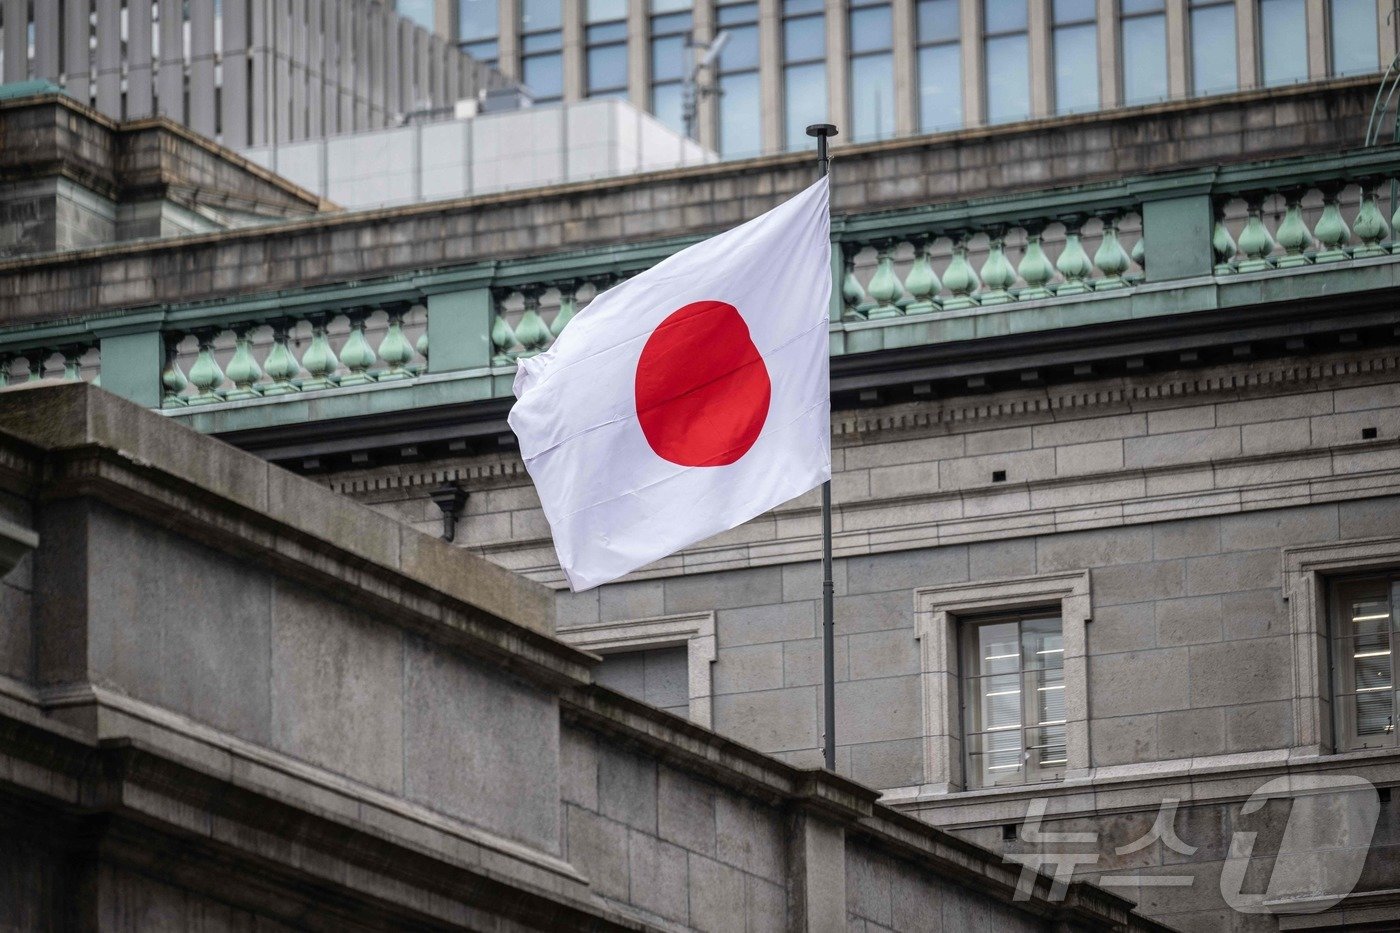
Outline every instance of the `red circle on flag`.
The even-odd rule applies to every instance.
[[[746,454],[759,437],[770,407],[771,385],[766,366],[750,336],[746,321],[732,304],[708,300],[689,303],[669,315],[650,335],[639,358],[635,380],[635,401],[640,426],[651,448],[659,457],[683,466],[720,466],[734,463]]]

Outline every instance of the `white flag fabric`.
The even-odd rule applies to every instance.
[[[517,401],[508,417],[549,522],[561,566],[575,591],[593,588],[754,517],[830,479],[829,308],[832,283],[827,178],[758,218],[675,254],[648,270],[599,295],[573,319],[548,352],[520,360],[514,386]]]

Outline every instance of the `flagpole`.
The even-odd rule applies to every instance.
[[[828,771],[836,771],[835,744],[835,675],[834,648],[834,588],[832,564],[832,514],[831,483],[829,479],[822,485],[821,502],[822,528],[822,578],[824,717],[823,743],[824,765]],[[824,178],[829,172],[828,138],[838,134],[837,126],[830,124],[812,124],[805,129],[808,136],[816,137],[819,175]]]

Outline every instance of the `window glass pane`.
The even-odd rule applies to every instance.
[[[691,8],[691,0],[651,0],[651,6],[650,8],[652,13],[670,13],[680,11],[689,11]]]
[[[395,8],[397,13],[430,30],[434,28],[435,12],[435,0],[398,0]]]
[[[626,24],[621,22],[590,26],[586,29],[586,37],[588,42],[593,43],[611,41],[626,41]]]
[[[730,38],[720,54],[719,67],[722,71],[740,70],[758,67],[758,30],[756,26],[727,27]]]
[[[924,42],[955,40],[959,38],[959,13],[957,0],[920,0],[917,9],[919,41]]]
[[[986,41],[987,106],[988,122],[995,123],[1023,119],[1029,116],[1028,40],[1025,34],[990,37]]]
[[[684,125],[682,107],[682,89],[679,83],[652,86],[652,113],[662,122],[678,133],[684,132]]]
[[[562,96],[562,65],[561,56],[556,53],[552,54],[524,57],[523,62],[523,80],[537,101],[544,101]]]
[[[1330,0],[1330,22],[1332,74],[1341,75],[1371,72],[1378,69],[1379,59],[1377,39],[1377,10],[1373,0]]]
[[[894,130],[894,109],[893,70],[891,56],[887,53],[853,58],[851,62],[851,104],[853,120],[852,140],[864,141],[888,137]]]
[[[683,35],[652,39],[652,75],[654,80],[680,79],[684,76],[688,54]]]
[[[824,0],[784,0],[782,7],[783,15],[791,15],[803,13],[819,13],[824,11]]]
[[[1053,0],[1053,14],[1055,23],[1066,23],[1096,19],[1095,0]]]
[[[1235,24],[1236,12],[1233,4],[1191,10],[1191,28],[1193,89],[1196,94],[1209,94],[1235,90],[1237,82]]]
[[[852,9],[850,16],[850,50],[854,53],[883,50],[891,47],[892,39],[892,28],[891,11],[888,5]]]
[[[821,17],[805,17],[784,21],[784,54],[787,60],[823,59],[825,55],[825,37],[824,22]]]
[[[521,9],[521,20],[522,32],[528,32],[551,29],[557,29],[561,27],[561,0],[522,0]]]
[[[1164,7],[1163,0],[1121,0],[1121,12],[1124,16],[1131,14],[1163,11]]]
[[[827,121],[827,87],[824,61],[807,64],[788,66],[784,73],[784,98],[786,109],[785,146],[793,149],[810,145],[809,139],[805,134],[806,126]]]
[[[626,18],[627,12],[627,0],[587,0],[586,14],[588,22],[601,22],[611,20],[621,20]]]
[[[985,33],[993,33],[1027,29],[1027,0],[985,0],[984,14],[985,18],[984,29]]]
[[[1091,24],[1056,28],[1053,33],[1054,53],[1054,84],[1056,113],[1082,112],[1097,109],[1099,104],[1097,44],[1097,25]]]
[[[1163,99],[1167,93],[1165,28],[1163,16],[1149,16],[1124,19],[1122,24],[1124,103],[1133,104]]]
[[[465,40],[489,38],[497,36],[499,25],[497,0],[459,0],[459,38]]]
[[[498,48],[496,39],[494,39],[463,45],[463,51],[474,59],[484,62],[493,63],[497,60]]]
[[[522,52],[528,53],[559,50],[562,46],[562,34],[558,31],[551,31],[522,37]]]
[[[1389,601],[1384,593],[1356,593],[1353,589],[1353,596],[1342,600],[1335,652],[1342,676],[1341,717],[1352,733],[1348,738],[1367,746],[1392,743],[1394,735],[1394,706],[1395,686],[1393,672],[1392,616]]]
[[[722,94],[720,98],[720,151],[723,156],[730,157],[757,154],[761,149],[759,79],[756,71],[741,74],[724,76],[721,82]]]
[[[716,12],[716,23],[721,26],[757,22],[758,16],[757,5],[750,3],[719,6]]]
[[[925,132],[958,128],[963,125],[960,46],[954,43],[920,48],[918,58],[920,102],[920,129]]]
[[[1263,79],[1265,84],[1272,85],[1304,80],[1308,77],[1305,16],[1305,0],[1263,0],[1260,4],[1260,26],[1263,66]]]
[[[590,94],[603,90],[626,87],[627,83],[627,61],[626,46],[619,44],[590,48],[587,52],[587,85]]]
[[[691,15],[687,12],[653,17],[651,21],[651,31],[653,35],[670,34],[684,34],[691,28]]]

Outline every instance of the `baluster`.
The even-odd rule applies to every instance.
[[[1082,245],[1082,230],[1087,218],[1080,215],[1071,215],[1061,220],[1064,224],[1066,237],[1065,244],[1056,262],[1056,268],[1065,280],[1054,289],[1057,296],[1083,294],[1091,289],[1088,283],[1094,267]]]
[[[532,356],[544,350],[552,338],[550,332],[539,313],[540,299],[544,291],[543,286],[532,285],[521,288],[521,292],[524,298],[524,312],[515,329],[515,337],[523,349],[518,356]]]
[[[23,354],[29,366],[26,382],[36,382],[43,379],[45,363],[51,352],[47,347],[27,351]]]
[[[950,262],[943,276],[943,284],[952,293],[950,298],[944,300],[943,304],[944,310],[957,310],[975,307],[979,301],[973,294],[981,284],[967,257],[967,241],[970,235],[967,230],[950,231],[953,244]]]
[[[842,249],[845,271],[842,283],[843,310],[842,321],[857,321],[864,320],[868,311],[873,307],[855,273],[855,260],[862,247],[854,243],[842,243]]]
[[[1211,243],[1216,263],[1214,272],[1218,275],[1230,274],[1236,271],[1235,260],[1238,253],[1238,247],[1225,222],[1224,215],[1225,201],[1216,204]]]
[[[419,374],[427,371],[429,367],[429,338],[426,326],[423,332],[415,343],[415,351],[423,358],[423,362],[416,369]]]
[[[560,298],[559,308],[549,326],[549,331],[553,339],[557,339],[577,312],[577,292],[582,286],[582,282],[578,280],[569,280],[559,284]]]
[[[260,387],[255,384],[262,378],[262,372],[252,352],[250,332],[256,326],[252,323],[241,323],[232,326],[235,337],[235,352],[228,365],[227,378],[234,383],[234,388],[224,395],[227,400],[245,399],[258,397],[261,393]]]
[[[1146,269],[1145,256],[1145,238],[1144,231],[1140,230],[1138,237],[1130,253],[1130,257],[1135,265],[1145,273]]]
[[[4,387],[10,385],[11,381],[11,366],[14,358],[13,354],[6,354],[0,355],[0,387]]]
[[[70,344],[60,348],[60,352],[63,357],[64,365],[63,379],[71,381],[81,381],[81,361],[88,348],[82,345]]]
[[[1273,265],[1270,255],[1274,250],[1276,245],[1262,218],[1262,206],[1268,192],[1247,192],[1245,196],[1248,218],[1239,240],[1239,248],[1246,258],[1236,266],[1241,273],[1266,270]]]
[[[349,322],[350,332],[341,349],[340,360],[349,372],[340,378],[340,385],[360,385],[373,382],[375,377],[369,372],[378,360],[377,356],[365,334],[366,321],[373,310],[367,307],[353,309],[346,313]]]
[[[411,378],[413,374],[405,367],[412,361],[414,352],[403,331],[403,318],[409,307],[403,304],[396,304],[386,308],[389,317],[387,331],[378,349],[378,356],[388,367],[377,375],[378,381],[388,381]]]
[[[868,314],[869,320],[899,316],[902,312],[895,302],[902,294],[902,286],[894,270],[893,251],[895,240],[883,239],[875,243],[877,251],[877,266],[868,290],[876,305]]]
[[[330,344],[327,327],[335,315],[324,311],[306,315],[312,326],[312,338],[300,362],[310,377],[301,382],[300,388],[305,392],[334,387],[339,381],[335,373],[339,366],[339,362]]]
[[[1394,208],[1391,219],[1392,240],[1390,246],[1392,253],[1400,253],[1400,236],[1395,235],[1400,229],[1400,180],[1391,179],[1389,183],[1391,202]]]
[[[935,310],[937,306],[936,296],[941,289],[941,284],[934,270],[928,254],[933,239],[923,236],[916,236],[911,241],[914,248],[914,259],[906,279],[905,287],[912,299],[904,309],[906,314],[917,314]]]
[[[296,321],[288,317],[280,317],[269,322],[273,328],[274,344],[264,362],[264,371],[272,382],[262,387],[262,393],[265,397],[283,395],[299,391],[296,378],[302,369],[290,344],[290,332]]]
[[[1095,290],[1107,290],[1125,287],[1128,283],[1124,281],[1123,276],[1130,266],[1130,257],[1119,241],[1117,230],[1118,218],[1112,214],[1101,214],[1100,218],[1102,222],[1101,242],[1094,256],[1094,264],[1102,275],[1094,283]]]
[[[1388,251],[1379,244],[1390,235],[1390,228],[1376,202],[1376,179],[1363,179],[1361,183],[1361,200],[1356,217],[1353,223],[1353,229],[1362,243],[1353,252],[1353,257],[1358,258],[1385,255]]]
[[[213,343],[221,329],[211,327],[194,330],[199,345],[199,353],[190,371],[189,380],[195,390],[195,394],[187,400],[190,405],[219,402],[223,400],[224,394],[221,388],[226,376],[218,364],[213,351]]]
[[[494,365],[509,365],[515,361],[514,348],[517,344],[515,334],[506,319],[504,305],[510,292],[502,290],[495,293],[495,314],[490,334],[493,346],[496,351],[492,361]]]
[[[1284,251],[1284,255],[1278,258],[1276,265],[1280,268],[1294,267],[1309,264],[1313,261],[1306,253],[1313,245],[1313,238],[1303,217],[1301,201],[1308,189],[1304,187],[1290,187],[1283,192],[1286,204],[1285,215],[1277,230],[1276,239],[1279,245]]]
[[[1023,255],[1017,267],[1017,273],[1026,283],[1027,287],[1021,290],[1018,297],[1030,300],[1050,297],[1052,293],[1047,286],[1054,276],[1055,270],[1044,251],[1043,244],[1044,224],[1038,220],[1026,224],[1027,241],[1023,251]]]
[[[410,363],[405,367],[410,376],[418,376],[427,370],[427,362],[428,342],[426,322],[427,318],[427,308],[423,303],[413,304],[408,310],[410,314],[415,311],[422,311],[421,315],[415,316],[424,322],[424,331],[413,344],[410,353]],[[423,359],[421,363],[413,362],[415,353]]]
[[[163,341],[164,363],[160,377],[163,390],[161,408],[184,407],[187,403],[182,394],[189,384],[178,362],[178,345],[184,335],[177,332],[164,334]]]
[[[980,294],[979,300],[982,305],[993,305],[1011,302],[1013,298],[1009,290],[1016,283],[1016,274],[1005,254],[1005,228],[999,225],[988,228],[989,251],[981,269],[981,277],[986,290]]]
[[[1321,187],[1324,207],[1313,232],[1321,248],[1314,258],[1315,263],[1341,260],[1348,257],[1347,248],[1352,234],[1343,217],[1339,202],[1339,197],[1342,187],[1341,183],[1334,183]]]

